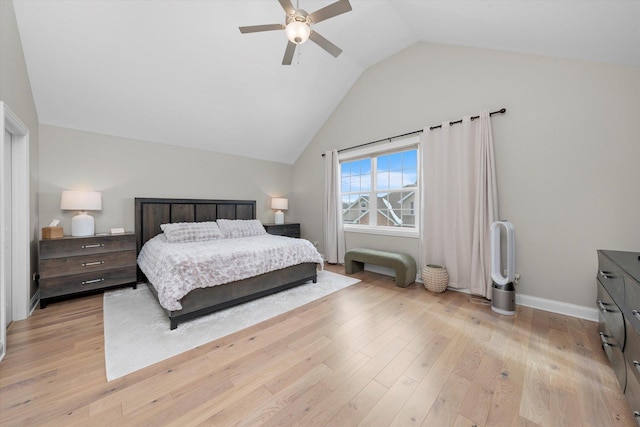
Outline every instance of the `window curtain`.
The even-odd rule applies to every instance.
[[[324,209],[324,225],[325,255],[327,262],[335,264],[344,264],[345,247],[342,212],[342,205],[340,193],[340,167],[337,149],[325,152],[325,186]]]
[[[446,266],[449,276],[449,287],[468,289],[474,294],[491,299],[490,254],[489,230],[492,223],[498,219],[498,206],[493,143],[489,111],[484,109],[473,122],[470,116],[463,117],[461,124],[450,125],[447,121],[440,128],[433,131],[425,127],[420,145],[422,170],[420,190],[422,207],[421,214],[420,252],[422,263]]]

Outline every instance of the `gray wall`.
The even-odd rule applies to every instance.
[[[39,139],[38,118],[32,94],[15,15],[13,2],[0,0],[0,98],[19,118],[29,129],[30,185],[30,207],[31,251],[31,278],[37,269],[37,244],[39,236],[38,213],[38,153]],[[30,295],[33,296],[37,288],[36,282],[31,281],[30,288]]]
[[[640,69],[593,62],[579,61],[424,43],[418,43],[366,70],[293,166],[293,216],[302,221],[302,233],[311,240],[319,240],[321,252],[324,245],[322,232],[323,152],[333,148],[342,148],[407,132],[479,112],[483,108],[507,108],[507,113],[492,118],[501,218],[510,220],[516,228],[517,270],[522,276],[518,289],[521,294],[592,307],[595,300],[596,249],[640,250],[640,143],[635,123],[640,115]],[[346,233],[347,247],[363,246],[401,250],[418,257],[418,239]]]
[[[110,228],[121,227],[134,231],[134,197],[145,197],[235,199],[257,200],[257,217],[264,222],[273,222],[273,212],[270,208],[271,197],[278,196],[288,197],[291,190],[292,166],[280,163],[263,161],[193,149],[117,137],[45,125],[40,126],[40,223],[47,225],[55,218],[60,219],[66,234],[70,234],[71,218],[78,213],[60,210],[60,195],[63,190],[87,190],[103,192],[103,211],[90,213],[95,218],[96,232],[108,232]]]

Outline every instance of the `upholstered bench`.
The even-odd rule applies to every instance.
[[[407,254],[364,248],[357,248],[346,251],[345,258],[345,270],[347,274],[351,274],[364,270],[364,263],[393,268],[395,271],[395,276],[396,286],[404,288],[415,281],[417,269],[415,261],[413,257]]]

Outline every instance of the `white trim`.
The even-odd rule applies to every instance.
[[[532,308],[573,317],[591,321],[598,322],[598,310],[594,307],[590,307],[577,305],[554,300],[526,295],[516,292],[516,304]],[[380,274],[395,277],[395,271],[390,268],[381,267],[370,264],[365,264],[365,270]],[[469,294],[471,294],[469,289],[454,288],[448,287],[447,290]],[[417,277],[416,282],[422,283],[421,277]]]
[[[5,130],[12,135],[12,164],[13,178],[12,204],[13,208],[12,217],[12,270],[12,317],[14,321],[25,319],[29,316],[30,308],[30,300],[29,296],[30,286],[30,203],[29,176],[29,129],[9,108],[4,102],[0,101],[0,144],[5,144]],[[6,317],[3,309],[0,324],[2,337],[1,341],[6,344]],[[0,304],[4,310],[5,286],[4,280],[0,277]],[[3,227],[5,219],[4,214],[0,211],[0,227]],[[0,357],[4,357],[5,348],[3,348]],[[0,160],[0,169],[3,163]],[[7,266],[1,266],[3,270]],[[3,258],[0,263],[4,262]]]
[[[542,298],[526,295],[516,293],[516,303],[524,306],[560,314],[592,321],[598,322],[598,310],[594,307],[588,307]]]
[[[419,238],[419,232],[415,228],[403,227],[387,227],[379,226],[375,227],[364,225],[344,224],[344,232],[362,233],[367,234],[385,235],[402,237],[413,238]]]

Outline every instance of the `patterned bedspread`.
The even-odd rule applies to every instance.
[[[168,310],[176,311],[182,308],[179,300],[193,289],[225,284],[305,262],[316,262],[322,268],[323,260],[314,246],[308,240],[269,235],[221,239],[188,243],[168,243],[164,234],[159,234],[145,243],[138,256],[138,264],[140,268],[157,291],[161,305]]]

